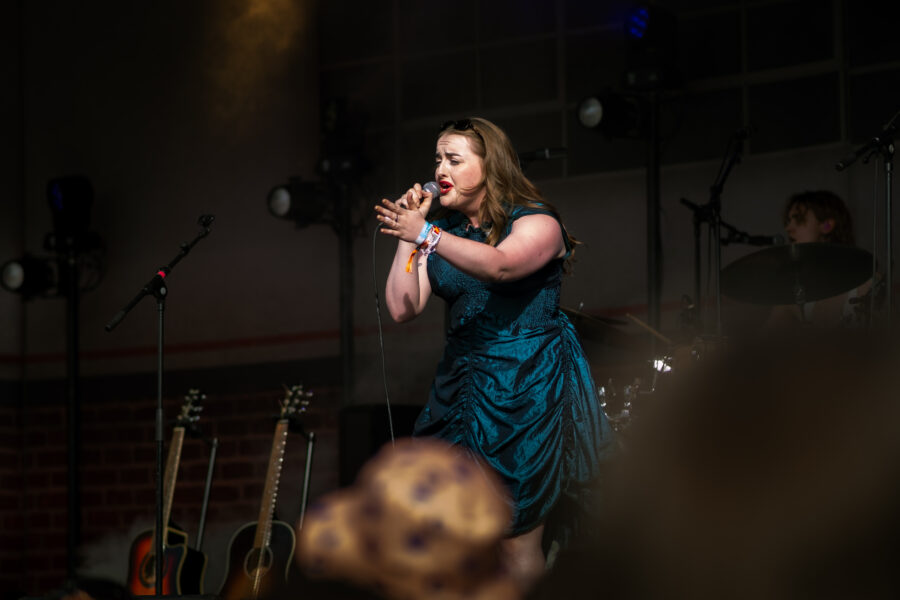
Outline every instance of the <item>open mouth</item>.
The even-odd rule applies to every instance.
[[[453,185],[446,181],[440,181],[439,184],[441,192],[441,194],[445,194],[446,193],[451,189],[452,189]]]

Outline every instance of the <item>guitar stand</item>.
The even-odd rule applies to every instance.
[[[202,553],[202,546],[206,517],[209,500],[218,444],[218,439],[215,437],[210,440],[206,438],[203,439],[210,447],[210,456],[204,491],[204,495],[201,510],[200,518],[197,535],[196,549]]]
[[[309,482],[310,482],[312,461],[315,442],[316,437],[314,432],[307,432],[301,429],[300,433],[307,439],[307,448],[305,469],[301,500],[300,515],[298,521],[298,529],[302,528],[308,500]]]

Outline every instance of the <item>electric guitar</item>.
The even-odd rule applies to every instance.
[[[312,394],[303,390],[302,386],[296,385],[286,390],[286,396],[280,404],[280,415],[276,425],[258,519],[244,525],[235,532],[230,541],[226,574],[219,595],[223,600],[255,600],[268,595],[286,582],[294,554],[296,541],[293,527],[289,524],[274,518],[276,500],[288,434],[292,426],[298,422],[299,416],[306,411]]]
[[[202,408],[198,403],[206,397],[193,388],[186,395],[174,427],[163,478],[163,493],[162,522],[166,525],[163,537],[163,558],[162,595],[202,594],[203,581],[207,560],[205,554],[189,547],[187,533],[169,523],[175,484],[186,430],[193,430]],[[135,596],[156,595],[156,527],[138,534],[132,544],[129,553],[129,570],[127,580],[128,591]]]

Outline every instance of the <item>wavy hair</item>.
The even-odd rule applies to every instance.
[[[834,224],[833,228],[823,235],[823,240],[829,243],[846,244],[851,245],[855,244],[853,232],[852,216],[841,198],[831,191],[822,190],[807,191],[791,196],[786,203],[783,212],[783,221],[786,227],[789,220],[791,210],[796,207],[804,213],[811,210],[820,223],[832,218]]]
[[[473,117],[465,120],[449,122],[442,127],[439,136],[458,135],[468,138],[472,149],[483,161],[483,177],[478,186],[485,185],[485,196],[479,210],[479,220],[487,230],[487,243],[496,247],[509,220],[509,212],[515,205],[548,210],[562,224],[558,210],[551,204],[545,201],[540,191],[523,173],[518,157],[508,137],[500,127],[483,118]],[[561,225],[571,250],[569,260],[576,245],[581,244]]]

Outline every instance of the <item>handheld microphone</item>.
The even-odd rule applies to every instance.
[[[434,181],[429,181],[423,185],[423,190],[431,193],[434,198],[440,198],[440,188],[438,184]]]

